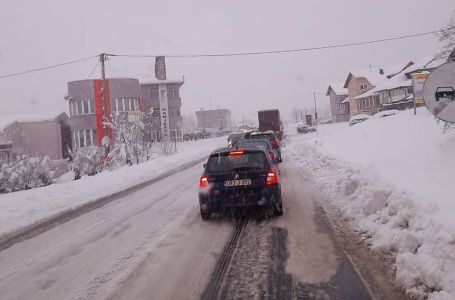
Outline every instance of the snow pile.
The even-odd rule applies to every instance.
[[[424,109],[419,109],[416,117],[409,111],[382,118],[372,118],[351,128],[345,123],[319,126],[318,134],[304,135],[291,134],[288,150],[298,162],[304,172],[312,176],[317,187],[327,193],[328,197],[339,209],[342,215],[353,221],[359,228],[372,250],[390,252],[396,255],[396,282],[405,289],[408,295],[420,299],[455,299],[455,187],[452,176],[455,164],[455,130],[443,135],[442,126]]]
[[[93,201],[155,178],[186,163],[204,158],[209,155],[211,151],[218,147],[226,144],[225,137],[177,144],[179,152],[171,156],[161,156],[139,165],[127,166],[111,171],[106,171],[94,176],[84,176],[79,180],[54,184],[46,187],[0,195],[0,238],[31,225]],[[195,178],[195,185],[199,178]]]

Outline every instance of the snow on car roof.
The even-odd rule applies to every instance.
[[[376,117],[380,118],[386,116],[398,114],[401,112],[398,110],[384,110],[386,111],[382,111],[375,114],[374,117]]]
[[[352,116],[350,119],[350,121],[354,120],[365,119],[369,119],[370,117],[369,115],[363,114],[357,114],[359,115]]]

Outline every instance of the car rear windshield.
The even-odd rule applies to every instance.
[[[268,162],[264,152],[245,152],[242,154],[231,154],[228,152],[226,153],[220,153],[210,156],[207,165],[206,170],[209,172],[231,172],[254,170],[264,170],[268,167]]]
[[[267,141],[256,140],[252,139],[254,140],[241,140],[237,142],[237,147],[241,148],[244,147],[261,147],[265,150],[269,150],[269,145]]]
[[[270,141],[276,140],[275,139],[274,135],[270,134],[255,134],[250,136],[250,139],[264,139],[264,138],[269,140]]]

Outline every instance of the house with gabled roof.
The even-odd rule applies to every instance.
[[[363,94],[372,89],[377,85],[387,79],[387,78],[382,69],[369,69],[361,70],[349,72],[349,73],[343,87],[348,90],[348,97],[342,103],[349,103],[350,117],[362,113],[373,114],[373,112],[378,111],[380,106],[379,97],[375,95],[367,98],[361,101],[358,101],[358,96]]]
[[[349,103],[343,101],[348,97],[348,90],[343,87],[343,83],[333,83],[329,85],[325,96],[329,96],[330,102],[330,108],[331,112],[332,122],[336,123],[337,122],[345,122],[349,121],[350,115],[349,107]]]

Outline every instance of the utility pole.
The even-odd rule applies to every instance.
[[[316,94],[317,93],[313,92],[314,100],[314,106],[315,114],[314,112],[315,118],[315,122],[317,126],[318,118],[317,109]]]
[[[108,154],[110,150],[110,142],[108,134],[108,119],[109,121],[107,114],[107,103],[106,90],[107,90],[105,74],[105,62],[107,58],[107,54],[105,53],[100,53],[101,72],[102,88],[101,88],[103,104],[103,119],[104,137],[103,137],[101,142],[105,149],[105,156],[107,157]]]

